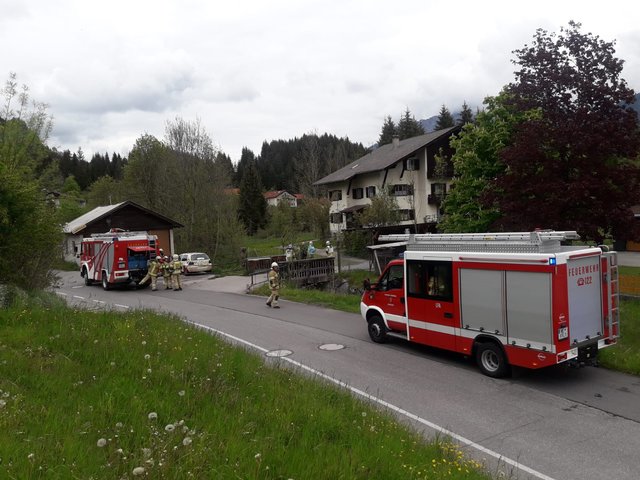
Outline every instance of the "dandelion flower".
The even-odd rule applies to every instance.
[[[99,438],[97,442],[97,446],[101,448],[105,446],[106,446],[107,442],[108,441],[104,438]]]
[[[261,458],[261,454],[259,453],[257,453],[254,458],[256,459],[260,459]]]
[[[150,354],[145,354],[144,358],[146,359],[144,360],[149,360],[150,358]]]
[[[35,454],[34,453],[30,453],[28,456],[28,459],[31,460],[35,457]]]
[[[139,476],[144,474],[145,472],[145,471],[144,467],[135,467],[132,472],[134,476]]]
[[[156,412],[150,412],[148,415],[148,419],[151,420],[155,420],[159,417],[158,416]]]
[[[188,437],[188,436],[184,438],[182,442],[184,446],[187,446],[191,444],[192,442],[192,441],[191,437]]]
[[[170,433],[174,431],[175,430],[175,426],[172,424],[167,424],[165,427],[165,431],[169,432]]]
[[[182,397],[183,396],[185,395],[185,391],[183,390],[182,390],[178,392],[178,395]]]
[[[147,342],[143,340],[141,343],[143,344],[141,345],[146,345]]]
[[[6,401],[4,400],[0,400],[0,409],[4,408],[6,405]]]

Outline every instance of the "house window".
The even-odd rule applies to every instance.
[[[332,190],[334,191],[330,191],[329,194],[331,201],[338,201],[342,200],[342,190]]]
[[[352,192],[352,198],[355,199],[362,199],[363,197],[363,188],[354,188]]]
[[[408,184],[395,184],[397,185],[393,185],[393,187],[391,191],[392,196],[407,196],[412,194],[413,192],[412,186]]]
[[[371,198],[375,197],[376,193],[376,187],[374,186],[369,186],[367,187],[366,188],[366,196],[367,198]]]
[[[413,157],[405,160],[405,169],[408,171],[412,171],[419,170],[419,160],[417,157]]]
[[[342,214],[340,213],[332,213],[330,216],[330,222],[334,224],[338,224],[342,223]]]
[[[399,209],[398,212],[400,217],[400,221],[410,221],[415,219],[415,211],[412,209]]]

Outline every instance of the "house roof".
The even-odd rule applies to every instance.
[[[131,201],[125,201],[117,204],[106,206],[99,206],[64,225],[63,230],[64,233],[76,234],[81,232],[90,224],[106,217],[128,206],[132,206],[148,214],[156,217],[171,225],[173,227],[182,227],[183,225],[162,215],[141,206]]]
[[[368,173],[383,170],[410,156],[419,150],[440,139],[449,135],[459,127],[455,126],[449,128],[440,130],[400,141],[397,145],[391,144],[387,144],[380,147],[340,169],[315,182],[314,185],[322,185],[345,181],[350,179],[360,174]]]
[[[282,195],[285,194],[291,195],[285,190],[279,190],[277,191],[268,191],[263,194],[266,200],[267,199],[273,199],[277,198]]]
[[[351,206],[341,210],[340,211],[339,213],[347,213],[360,211],[368,207],[366,206],[368,205],[355,205]]]

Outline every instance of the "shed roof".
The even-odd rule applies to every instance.
[[[440,139],[449,135],[461,127],[456,126],[440,130],[400,141],[397,145],[391,144],[387,144],[380,147],[340,169],[315,182],[314,185],[322,185],[345,181],[359,174],[374,172],[382,170],[389,167],[402,160],[409,157],[419,150]]]
[[[81,233],[89,225],[111,215],[124,208],[130,206],[138,209],[161,220],[165,223],[172,227],[182,227],[183,225],[160,214],[139,205],[131,201],[125,201],[117,204],[106,206],[99,206],[64,225],[63,230],[64,233],[73,234]]]

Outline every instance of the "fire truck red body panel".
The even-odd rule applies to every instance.
[[[492,362],[499,362],[502,356],[506,364],[534,369],[569,361],[584,362],[594,360],[598,350],[616,343],[619,331],[616,253],[593,247],[562,247],[558,238],[570,232],[545,232],[542,237],[534,232],[498,234],[499,241],[493,241],[496,234],[482,234],[394,236],[390,240],[409,237],[403,259],[392,260],[386,267],[376,284],[363,293],[360,312],[369,325],[369,331],[374,341],[383,341],[389,336],[474,356],[480,354],[481,370],[490,376],[502,376],[503,369],[492,372]],[[489,354],[482,354],[488,344],[495,346]]]
[[[84,278],[86,286],[96,282],[102,283],[103,288],[107,289],[115,285],[124,285],[132,283],[137,285],[147,272],[147,266],[149,258],[156,257],[157,237],[146,232],[126,232],[117,230],[101,234],[96,234],[83,239],[81,247],[81,274]]]

